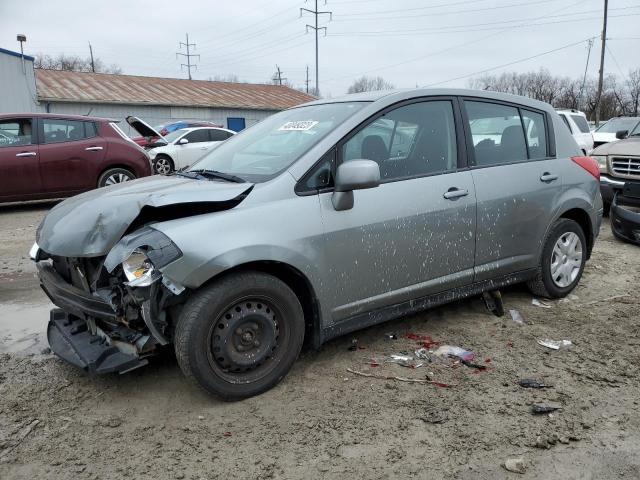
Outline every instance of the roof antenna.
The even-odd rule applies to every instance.
[[[91,107],[87,113],[86,112],[85,116],[89,116],[93,110],[93,107]]]

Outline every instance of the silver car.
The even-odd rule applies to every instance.
[[[50,315],[48,338],[54,353],[91,373],[126,372],[141,366],[164,345],[173,344],[181,370],[207,391],[229,401],[256,395],[274,386],[287,374],[305,342],[316,347],[334,337],[444,303],[524,281],[535,295],[553,298],[566,296],[578,283],[598,233],[602,216],[598,163],[583,154],[551,105],[516,96],[467,90],[431,89],[360,94],[306,104],[274,115],[225,142],[186,171],[142,179],[82,194],[56,205],[42,222],[30,256],[37,262],[41,286],[57,307]]]

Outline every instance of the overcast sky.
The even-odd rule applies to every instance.
[[[582,77],[587,57],[587,39],[601,34],[603,0],[328,0],[327,4],[319,0],[319,10],[333,11],[333,17],[322,15],[320,24],[327,27],[327,36],[320,36],[320,88],[323,95],[342,95],[354,79],[363,74],[382,76],[399,88],[429,85],[465,86],[472,74],[513,62],[518,62],[492,71],[531,71],[543,67],[563,76]],[[306,65],[310,68],[311,87],[314,83],[314,36],[312,31],[305,35],[305,25],[314,21],[307,13],[300,19],[300,7],[314,8],[313,0],[230,1],[176,0],[135,1],[131,0],[0,0],[0,47],[19,51],[16,33],[27,35],[26,53],[88,55],[88,41],[92,44],[95,55],[108,64],[116,63],[128,74],[185,78],[186,74],[175,54],[187,31],[196,47],[198,69],[192,72],[195,80],[234,74],[249,82],[266,82],[274,73],[277,63],[286,78],[296,86],[304,86]],[[640,0],[610,0],[607,56],[605,72],[619,74],[640,66]],[[596,38],[589,63],[589,75],[597,75],[601,44]],[[555,50],[560,50],[523,61],[517,61]]]

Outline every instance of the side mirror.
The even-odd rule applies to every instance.
[[[352,209],[354,201],[353,190],[367,189],[377,187],[380,183],[380,172],[379,165],[375,161],[362,159],[363,160],[356,160],[348,161],[340,165],[337,170],[334,192],[332,196],[332,202],[334,209],[338,211]]]
[[[616,138],[619,139],[623,139],[627,138],[629,132],[627,131],[629,130],[620,130],[616,132]]]
[[[189,143],[189,140],[185,138],[181,138],[178,142],[179,145],[185,145]]]

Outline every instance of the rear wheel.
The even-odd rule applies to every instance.
[[[103,187],[125,182],[135,179],[136,177],[131,171],[123,168],[113,168],[105,171],[100,177],[98,181],[98,187]]]
[[[275,277],[257,272],[246,272],[228,276],[198,291],[186,304],[178,321],[175,338],[175,349],[178,362],[184,373],[206,391],[225,400],[236,400],[260,394],[276,385],[289,371],[301,349],[304,337],[304,323],[302,307],[293,291],[284,283]]]
[[[545,241],[536,276],[528,282],[529,289],[536,295],[552,298],[560,298],[569,294],[575,287],[579,281],[583,272],[587,253],[587,246],[585,234],[578,223],[569,219],[561,218],[554,224]]]
[[[153,164],[154,171],[158,174],[167,175],[174,171],[175,168],[174,163],[171,158],[165,155],[158,155],[154,161]]]

